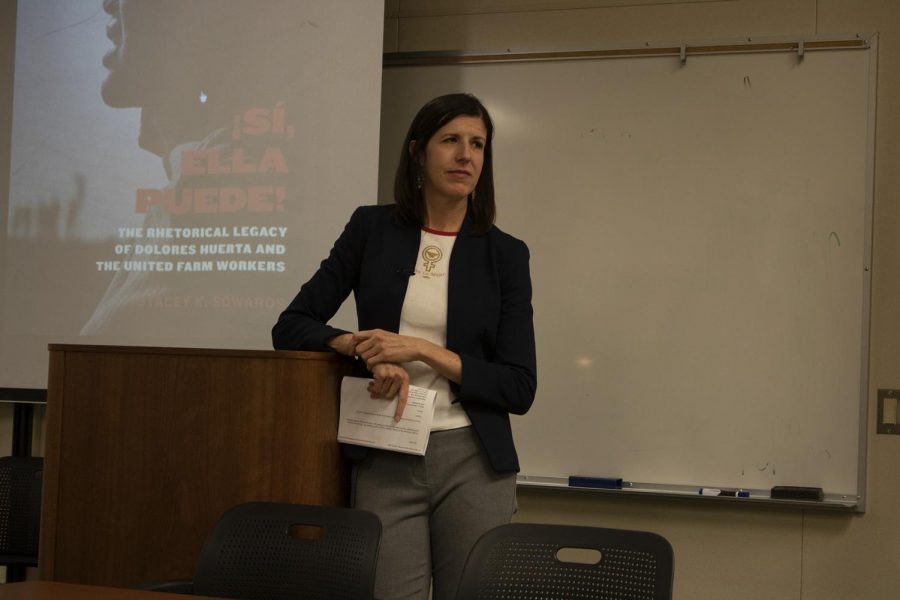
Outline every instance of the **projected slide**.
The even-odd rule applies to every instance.
[[[281,310],[325,255],[355,206],[376,202],[383,3],[343,0],[30,0],[18,2],[10,177],[3,259],[2,351],[0,386],[42,386],[46,376],[46,345],[53,342],[246,348],[270,348],[269,330]]]

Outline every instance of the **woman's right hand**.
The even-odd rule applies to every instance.
[[[392,363],[380,363],[372,367],[373,381],[368,384],[368,390],[372,398],[391,399],[395,396],[399,396],[394,418],[395,422],[400,421],[408,400],[409,384],[409,376],[407,372],[402,366]]]

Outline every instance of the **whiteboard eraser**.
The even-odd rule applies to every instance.
[[[805,500],[818,501],[822,501],[824,497],[822,488],[814,487],[784,486],[776,486],[771,489],[770,498],[775,499]]]

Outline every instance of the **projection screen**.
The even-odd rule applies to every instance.
[[[21,0],[17,7],[9,192],[3,199],[2,311],[0,315],[0,387],[45,387],[48,343],[68,343],[270,349],[270,328],[280,312],[327,253],[355,206],[376,203],[383,16],[383,2],[364,0]],[[352,307],[344,306],[336,322],[355,329]]]

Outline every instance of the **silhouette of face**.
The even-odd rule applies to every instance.
[[[191,29],[198,30],[196,17],[204,9],[192,0],[103,0],[103,9],[112,17],[107,27],[107,36],[113,43],[113,48],[103,56],[103,63],[110,73],[101,86],[101,95],[107,105],[118,108],[154,105],[165,101],[167,95],[193,92],[193,58],[196,50],[193,41],[200,36],[190,36]]]
[[[285,72],[295,76],[302,53],[300,42],[319,27],[308,16],[307,2],[295,0],[236,1],[216,0],[103,0],[103,9],[110,17],[106,32],[113,46],[103,57],[103,64],[110,72],[100,88],[103,101],[111,107],[174,107],[197,106],[201,91],[215,92],[218,99],[231,94],[248,84],[255,89],[262,87],[284,87]]]

